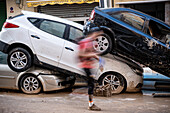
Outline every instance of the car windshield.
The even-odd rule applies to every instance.
[[[144,29],[143,28],[143,26],[145,21],[144,17],[138,15],[130,12],[118,12],[114,13],[116,12],[111,13],[113,12],[108,12],[108,14],[115,18],[120,20],[140,30]]]

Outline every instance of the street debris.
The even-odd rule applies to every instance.
[[[94,96],[100,96],[111,97],[112,93],[111,92],[111,86],[112,85],[108,84],[104,86],[99,86],[99,85],[94,88]]]

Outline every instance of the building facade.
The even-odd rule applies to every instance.
[[[22,10],[24,10],[36,12],[43,13],[51,15],[68,19],[82,24],[89,18],[90,14],[94,7],[99,6],[99,1],[101,0],[0,0],[0,31],[3,24],[8,17],[13,16],[20,14]]]
[[[17,15],[21,13],[21,10],[25,10],[30,11],[43,13],[60,17],[64,18],[83,24],[88,19],[91,12],[95,6],[106,7],[104,8],[117,7],[121,7],[132,8],[143,12],[147,14],[151,15],[164,21],[168,24],[170,25],[170,0],[0,0],[0,31],[3,24],[8,17]]]
[[[27,5],[26,0],[0,0],[0,30],[1,32],[1,28],[7,17],[8,19],[10,16],[14,16],[20,14],[21,12],[21,10],[34,11],[32,12],[36,11],[34,7],[27,7]]]
[[[132,8],[143,12],[147,14],[151,15],[164,21],[168,24],[170,25],[170,0],[114,0],[114,7],[121,7]]]
[[[0,0],[0,30],[1,32],[1,28],[6,18],[6,1],[2,0]]]

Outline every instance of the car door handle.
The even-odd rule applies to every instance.
[[[41,38],[35,35],[31,35],[31,37],[38,39],[39,39]]]
[[[71,51],[74,51],[72,48],[66,47],[64,48]]]

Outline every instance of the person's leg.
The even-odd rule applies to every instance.
[[[94,87],[93,78],[90,77],[91,73],[90,69],[86,68],[84,68],[84,70],[86,74],[88,81],[88,88],[89,102],[89,103],[90,108],[93,104],[93,91]]]
[[[91,69],[85,68],[84,70],[88,79],[88,88],[89,102],[89,109],[91,110],[95,110],[100,111],[101,109],[96,106],[93,102],[93,96],[94,84],[95,80],[94,79],[92,75],[91,77],[92,74],[90,70]]]
[[[90,108],[93,104],[93,97],[94,83],[94,79],[93,78],[89,76],[88,79],[88,87],[89,101],[89,106]]]

